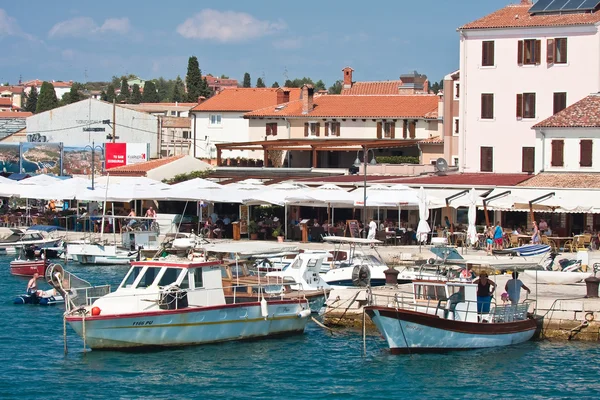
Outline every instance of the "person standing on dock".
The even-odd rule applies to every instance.
[[[373,218],[371,218],[369,225],[368,237],[366,238],[371,239],[375,239],[377,228],[377,223],[375,222]]]
[[[498,220],[494,229],[494,240],[495,246],[497,250],[502,250],[503,248],[503,241],[504,233],[499,220]]]
[[[525,287],[524,283],[518,278],[519,275],[517,271],[512,272],[512,279],[508,280],[505,286],[505,290],[508,294],[510,300],[513,305],[519,304],[521,288],[525,289],[530,295],[531,291],[526,285]]]

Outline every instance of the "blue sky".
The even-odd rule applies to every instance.
[[[111,76],[132,73],[146,79],[158,77],[173,78],[178,75],[185,76],[188,56],[197,55],[203,73],[224,74],[241,81],[245,72],[249,72],[253,83],[262,76],[269,86],[275,81],[283,83],[286,74],[291,79],[306,76],[315,80],[322,79],[328,86],[342,77],[341,69],[346,66],[354,68],[354,81],[398,79],[399,75],[416,70],[436,81],[458,67],[459,47],[457,27],[507,5],[511,0],[379,0],[367,2],[330,0],[293,2],[281,0],[166,1],[108,0],[92,2],[77,0],[0,3],[0,45],[4,55],[0,72],[0,82],[17,83],[20,75],[25,79],[90,81],[109,80]]]

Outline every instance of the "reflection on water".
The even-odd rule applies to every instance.
[[[0,384],[0,398],[28,397],[73,398],[228,398],[305,399],[338,398],[342,399],[451,398],[598,398],[600,394],[600,366],[597,360],[600,354],[597,344],[553,342],[527,343],[512,347],[433,355],[392,356],[387,350],[384,341],[377,335],[368,335],[367,357],[361,357],[362,343],[359,332],[343,331],[331,335],[311,323],[305,334],[283,339],[227,343],[147,352],[82,352],[82,341],[69,330],[69,355],[63,356],[62,323],[62,309],[55,307],[15,306],[11,301],[13,296],[24,291],[28,279],[9,276],[8,257],[1,257],[0,263],[4,275],[0,287],[3,299],[0,303],[0,313],[4,318],[4,329],[0,330],[0,362],[3,368]],[[68,269],[95,284],[109,283],[115,288],[127,270],[126,266],[102,267],[72,265]]]

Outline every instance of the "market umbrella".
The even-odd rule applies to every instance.
[[[419,201],[418,205],[419,207],[419,214],[420,220],[418,224],[417,231],[417,240],[420,242],[426,242],[428,233],[432,231],[431,230],[427,220],[429,217],[429,206],[427,200],[427,196],[425,191],[423,187],[421,187],[417,196]]]
[[[467,235],[470,243],[475,244],[478,238],[476,228],[476,221],[477,195],[474,188],[470,190],[469,195],[468,223]]]

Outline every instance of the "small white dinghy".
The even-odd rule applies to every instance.
[[[527,276],[535,280],[536,278],[538,283],[547,284],[558,284],[556,285],[565,284],[573,284],[578,283],[591,276],[593,274],[590,272],[566,271],[556,271],[534,270],[525,270],[524,273]]]

